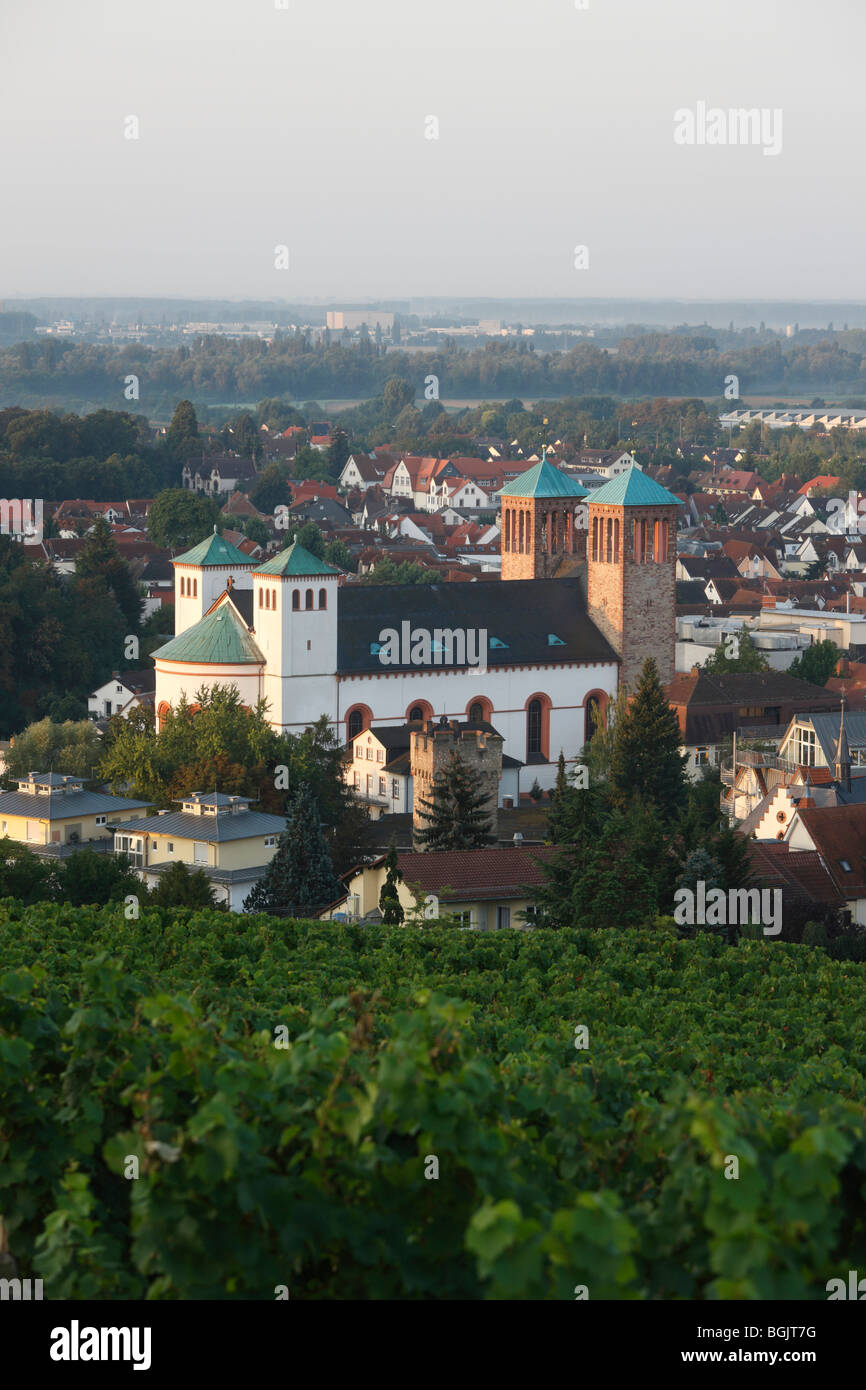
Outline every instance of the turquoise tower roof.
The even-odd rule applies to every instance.
[[[680,506],[679,499],[673,494],[643,473],[635,464],[627,470],[611,479],[597,490],[589,493],[589,502],[628,506]]]

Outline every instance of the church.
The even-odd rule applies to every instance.
[[[201,686],[234,685],[250,708],[263,698],[274,730],[298,733],[325,713],[342,743],[367,728],[442,717],[487,722],[500,731],[504,753],[529,766],[542,787],[553,786],[559,752],[575,761],[621,682],[634,686],[646,656],[654,657],[663,684],[674,677],[677,498],[634,466],[590,493],[545,459],[501,489],[501,579],[429,586],[345,584],[342,574],[296,543],[264,562],[256,563],[215,533],[175,560],[175,637],[155,652],[157,727],[184,693],[191,703]]]

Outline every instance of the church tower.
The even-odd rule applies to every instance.
[[[218,533],[215,525],[213,533],[191,549],[172,560],[175,576],[175,636],[179,635],[200,621],[212,605],[228,587],[248,590],[251,586],[251,573],[255,562]]]
[[[322,676],[335,677],[338,663],[338,599],[340,571],[312,554],[296,541],[273,557],[254,567],[252,617],[255,640],[265,659],[261,693],[269,704],[268,718],[277,727],[311,723],[323,713],[335,713],[322,702]]]
[[[500,490],[501,506],[501,580],[550,578],[567,561],[570,570],[572,562],[584,561],[586,555],[587,491],[543,457],[539,463]]]
[[[679,501],[674,495],[633,466],[588,495],[589,520],[587,594],[589,615],[621,657],[620,680],[634,689],[647,656],[655,660],[662,684],[670,683],[675,674],[676,607],[675,600],[676,534]]]

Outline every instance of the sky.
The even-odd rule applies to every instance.
[[[0,299],[41,295],[131,295],[243,297],[299,301],[450,296],[866,299],[864,143],[866,3],[855,0],[461,0],[275,0],[0,0]],[[765,134],[743,144],[725,114],[740,107],[765,111]],[[701,141],[700,105],[725,113],[709,144]]]

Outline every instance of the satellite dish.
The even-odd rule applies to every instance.
[[[430,894],[425,897],[423,908],[423,914],[425,919],[430,920],[438,918],[439,914],[439,900],[436,895]]]

